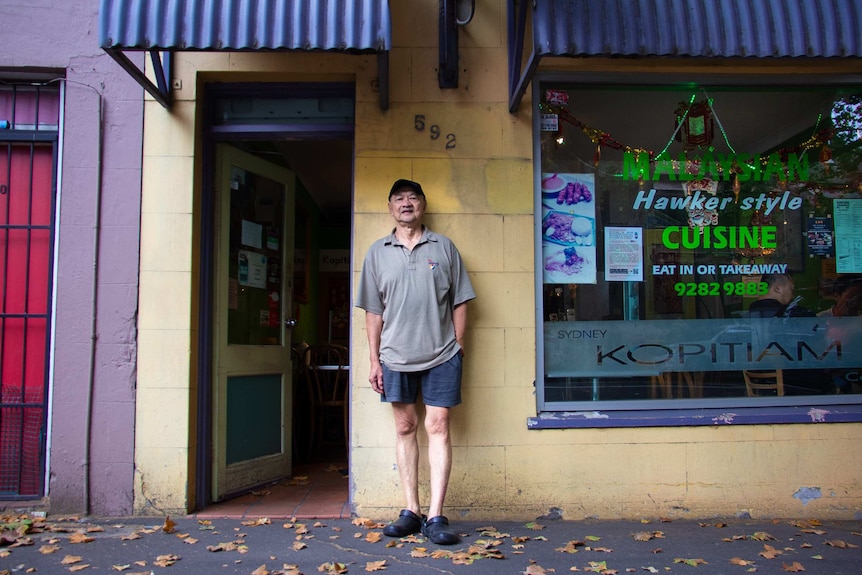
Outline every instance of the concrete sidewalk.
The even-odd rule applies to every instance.
[[[452,525],[464,535],[462,544],[451,547],[436,546],[418,536],[395,540],[382,536],[382,522],[359,520],[290,521],[263,518],[235,519],[198,519],[192,516],[179,518],[74,519],[50,517],[23,536],[5,529],[0,548],[0,574],[17,573],[59,574],[64,573],[185,574],[192,575],[233,574],[254,575],[387,572],[401,575],[440,574],[490,575],[589,572],[610,574],[637,573],[685,573],[695,575],[804,572],[809,575],[859,575],[862,571],[862,521],[823,521],[684,520],[641,522],[625,521],[460,522],[453,518]]]

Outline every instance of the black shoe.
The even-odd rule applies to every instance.
[[[425,517],[421,517],[406,509],[401,511],[398,519],[383,528],[383,533],[390,537],[405,537],[411,535],[420,531]]]
[[[428,519],[422,523],[422,533],[432,542],[439,545],[453,545],[460,542],[460,538],[449,526],[448,519],[442,515]]]

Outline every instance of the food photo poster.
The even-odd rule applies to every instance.
[[[543,282],[547,284],[595,284],[597,279],[596,250],[596,224],[595,181],[593,174],[564,173],[543,173],[541,177]]]

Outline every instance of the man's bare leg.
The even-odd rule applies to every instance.
[[[397,402],[392,403],[396,433],[396,460],[406,500],[406,508],[421,517],[421,511],[418,489],[418,449],[417,432],[419,420],[415,404],[409,404]]]
[[[448,486],[451,468],[452,456],[451,438],[449,432],[449,408],[430,406],[426,406],[426,413],[424,422],[429,443],[428,448],[431,498],[429,506],[428,517],[431,518],[442,515],[444,502]]]

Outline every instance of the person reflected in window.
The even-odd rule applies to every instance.
[[[764,274],[761,279],[767,286],[767,292],[749,306],[749,318],[782,318],[811,317],[816,316],[814,312],[798,304],[802,297],[795,295],[795,284],[790,274]],[[831,386],[830,377],[824,377],[822,370],[805,368],[789,369],[783,369],[785,395],[808,395],[829,393]],[[759,335],[768,339],[761,344],[780,339],[787,330],[787,326],[771,325],[768,327],[762,326],[763,332]]]
[[[836,296],[835,304],[831,307],[818,313],[818,317],[853,317],[862,315],[862,274],[845,274],[838,277],[833,284],[833,292]],[[834,388],[833,392],[839,394],[851,393],[859,390],[860,368],[827,370]],[[849,331],[858,329],[858,325],[852,324],[829,325],[829,337],[845,342],[850,336]]]
[[[749,305],[749,316],[765,318],[776,317],[810,317],[816,314],[798,304],[802,296],[794,297],[795,285],[792,277],[788,274],[763,274],[760,281],[766,284],[767,292]]]
[[[461,403],[462,358],[467,318],[467,303],[476,297],[459,252],[451,240],[426,228],[422,223],[427,203],[421,184],[408,180],[397,180],[391,188],[387,207],[395,222],[394,231],[371,245],[364,261],[355,305],[366,311],[366,326],[370,356],[369,382],[382,401],[391,403],[395,421],[397,465],[407,504],[395,521],[384,527],[383,534],[392,537],[405,537],[420,531],[433,543],[444,545],[457,544],[461,539],[450,527],[443,508],[451,467],[450,409]],[[430,498],[427,517],[421,513],[418,485],[419,450],[416,433],[423,422],[428,439]],[[420,390],[425,414],[422,422],[417,406]]]
[[[826,310],[817,313],[818,316],[832,316],[839,317],[858,316],[862,310],[862,275],[852,274],[838,276],[833,285],[833,292],[836,296],[836,300],[834,305]]]

